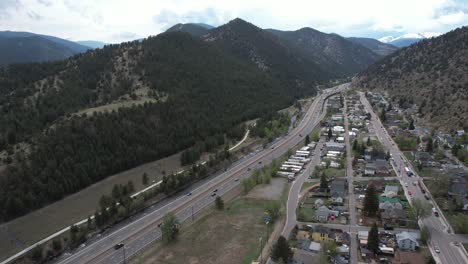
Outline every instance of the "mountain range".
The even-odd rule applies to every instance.
[[[67,58],[73,55],[87,51],[89,47],[70,41],[51,36],[24,32],[2,31],[0,34],[0,67],[13,63],[40,62],[62,60]]]
[[[44,63],[14,64],[0,69],[0,156],[6,157],[2,162],[9,165],[0,178],[0,219],[5,220],[13,218],[57,200],[117,172],[191,148],[204,152],[219,144],[244,121],[254,119],[291,105],[299,98],[315,94],[318,85],[356,73],[382,57],[367,48],[334,34],[326,34],[309,29],[288,32],[264,30],[239,18],[219,27],[210,29],[205,26],[195,25],[208,30],[205,34],[180,32],[193,27],[177,26],[175,30],[142,40],[106,46],[100,49],[92,49],[64,60]],[[317,36],[320,40],[312,41]]]
[[[389,93],[393,100],[404,108],[412,107],[415,103],[418,107],[418,113],[430,127],[448,131],[461,128],[468,129],[468,79],[467,75],[468,65],[468,27],[463,27],[437,37],[424,39],[406,48],[398,50],[380,61],[372,65],[355,79],[354,86],[374,90],[383,90]]]
[[[442,34],[434,32],[433,32],[427,32],[423,33],[408,33],[403,35],[397,36],[387,36],[377,39],[381,42],[393,45],[394,46],[400,48],[409,46],[424,39],[435,37],[436,37]]]

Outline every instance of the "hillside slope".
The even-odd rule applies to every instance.
[[[423,40],[409,47],[401,49],[375,64],[358,76],[353,85],[367,89],[378,89],[388,91],[403,107],[410,107],[413,102],[419,106],[419,111],[424,119],[430,126],[448,129],[468,128],[468,27],[463,27],[450,32],[439,37]]]
[[[180,23],[173,26],[166,30],[166,32],[172,32],[176,31],[185,32],[190,34],[193,36],[201,36],[207,34],[209,30],[213,28],[208,25],[192,23],[186,23],[184,24]]]
[[[62,60],[76,54],[74,50],[39,36],[32,36],[30,37],[25,37],[0,39],[0,66],[3,66],[14,63],[39,62]]]
[[[381,42],[375,39],[370,38],[351,37],[346,39],[359,44],[369,49],[375,53],[384,56],[388,55],[392,53],[398,49],[398,48],[390,44],[384,43]]]
[[[280,80],[283,86],[302,95],[310,91],[310,87],[314,87],[318,83],[323,82],[337,76],[336,74],[324,71],[317,63],[301,56],[282,42],[279,38],[271,33],[241,19],[237,18],[224,25],[214,29],[210,30],[208,34],[201,37],[204,41],[215,44],[241,60],[254,64],[259,69]]]
[[[76,54],[84,52],[90,48],[74,42],[52,36],[36,34],[28,32],[0,31],[0,67],[13,63],[40,62],[62,60]]]
[[[281,80],[262,71],[253,65],[230,55],[216,45],[180,32],[170,32],[136,42],[108,46],[81,54],[64,61],[50,63],[13,65],[0,71],[0,150],[12,151],[20,141],[29,146],[26,151],[16,152],[12,162],[0,178],[0,220],[8,220],[48,204],[117,172],[167,156],[195,145],[198,151],[206,151],[224,143],[225,135],[230,138],[242,137],[243,130],[236,129],[240,123],[283,108],[293,103],[298,94],[281,85]],[[80,110],[130,98],[137,100],[141,97],[152,97],[156,102],[87,115],[75,115]]]

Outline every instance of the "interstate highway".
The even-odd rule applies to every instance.
[[[158,225],[165,214],[170,211],[174,212],[180,222],[191,218],[192,214],[200,210],[213,203],[215,199],[212,195],[214,190],[217,189],[216,195],[222,195],[240,184],[240,180],[235,180],[247,177],[250,173],[249,168],[253,170],[271,162],[274,159],[279,157],[301,141],[303,141],[305,136],[312,131],[313,127],[320,121],[321,109],[325,98],[330,94],[347,89],[350,84],[344,84],[323,91],[322,94],[316,97],[299,125],[287,135],[270,146],[268,148],[258,152],[253,155],[242,160],[218,176],[210,179],[191,191],[192,195],[182,195],[173,199],[169,202],[153,211],[148,212],[143,216],[131,222],[117,230],[78,251],[64,259],[58,261],[58,263],[68,264],[73,263],[122,263],[124,259],[124,252],[127,258],[138,252],[155,240],[160,238],[161,234]],[[118,243],[125,243],[124,247],[118,250],[114,250],[113,246]]]

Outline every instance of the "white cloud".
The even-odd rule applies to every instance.
[[[263,28],[276,28],[286,30],[292,30],[307,26],[326,32],[333,32],[347,36],[381,36],[389,33],[426,32],[426,31],[445,32],[468,22],[468,6],[464,0],[370,0],[296,0],[283,1],[265,0],[239,0],[235,1],[223,0],[111,0],[20,0],[0,0],[0,30],[22,30],[54,35],[75,40],[92,39],[109,42],[129,41],[131,36],[142,37],[157,34],[178,22],[202,22],[217,26],[239,16]]]

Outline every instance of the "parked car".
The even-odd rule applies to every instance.
[[[394,227],[390,226],[389,226],[385,224],[384,226],[384,230],[394,230]]]

